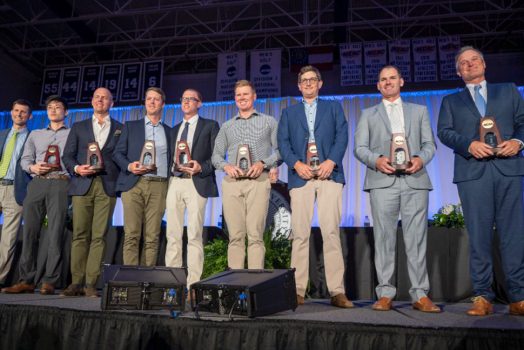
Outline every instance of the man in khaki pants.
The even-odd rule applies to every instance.
[[[183,115],[183,120],[173,128],[171,137],[173,157],[172,171],[173,175],[169,181],[166,205],[167,226],[166,231],[167,242],[165,258],[166,266],[175,267],[182,267],[183,262],[182,255],[183,250],[182,242],[184,223],[184,215],[187,210],[187,234],[188,238],[187,251],[187,266],[188,270],[187,283],[188,291],[192,284],[200,280],[203,268],[204,254],[202,235],[206,205],[209,197],[218,197],[218,192],[214,168],[211,162],[211,158],[216,137],[220,128],[216,121],[204,118],[199,115],[199,109],[202,105],[202,98],[201,93],[193,89],[186,89],[180,99]],[[189,149],[190,158],[184,159],[185,149]]]
[[[256,99],[256,92],[252,84],[246,80],[240,80],[235,85],[235,101],[239,111],[237,115],[223,124],[217,136],[212,158],[213,165],[226,173],[222,183],[222,197],[224,214],[229,233],[228,266],[233,269],[243,269],[245,265],[245,240],[246,234],[248,241],[248,269],[262,269],[264,265],[265,250],[263,236],[269,201],[271,186],[268,173],[269,169],[277,166],[279,158],[276,139],[277,129],[277,122],[273,117],[256,111],[253,104]],[[241,167],[245,165],[249,167],[244,171]]]
[[[278,141],[280,154],[288,166],[288,188],[290,189],[292,216],[292,232],[293,236],[291,266],[296,268],[295,277],[297,288],[297,304],[304,304],[304,297],[308,283],[309,251],[309,240],[315,200],[317,200],[319,221],[322,235],[327,287],[331,296],[331,304],[338,307],[350,308],[354,305],[345,297],[344,280],[344,263],[341,246],[339,228],[342,211],[342,190],[345,183],[342,161],[348,144],[348,125],[341,106],[338,102],[318,99],[318,94],[322,84],[320,72],[314,66],[304,66],[298,74],[298,87],[303,96],[302,102],[284,109],[278,128]]]
[[[162,218],[164,214],[167,189],[167,183],[171,161],[170,140],[171,128],[161,122],[166,97],[162,89],[155,87],[146,89],[145,98],[146,117],[139,120],[126,122],[113,154],[113,159],[120,168],[120,173],[115,190],[122,192],[122,200],[124,212],[124,229],[125,233],[123,251],[124,265],[135,265],[156,266]],[[148,163],[152,160],[140,159],[144,148],[151,155],[152,146],[144,147],[146,140],[154,142],[154,150],[156,170],[151,172],[141,162]],[[139,248],[143,232],[143,254],[139,254]]]
[[[109,111],[113,104],[113,96],[107,88],[99,88],[94,91],[92,99],[93,117],[73,124],[67,140],[62,160],[72,177],[68,193],[72,196],[73,212],[73,234],[71,252],[71,263],[72,283],[62,292],[61,296],[72,296],[85,295],[89,297],[97,297],[95,286],[101,271],[101,267],[105,246],[105,236],[110,225],[116,200],[115,185],[119,170],[112,158],[112,153],[121,133],[122,124],[111,118]],[[91,157],[100,155],[104,166],[103,170],[94,170],[88,160],[88,153]],[[97,143],[100,153],[92,152],[93,142]]]

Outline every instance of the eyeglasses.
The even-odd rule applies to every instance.
[[[181,97],[180,100],[180,102],[193,102],[197,103],[201,101],[194,97]]]
[[[305,85],[308,84],[312,84],[317,82],[320,80],[316,77],[311,77],[313,78],[305,78],[300,80],[300,83]]]

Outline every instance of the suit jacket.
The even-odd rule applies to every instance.
[[[138,176],[128,171],[128,165],[135,161],[139,161],[145,140],[145,130],[144,119],[129,121],[124,124],[122,133],[114,150],[113,154],[113,158],[120,169],[120,173],[117,181],[116,190],[118,192],[128,191],[136,184],[140,176]],[[165,133],[167,146],[167,163],[169,168],[171,161],[170,138],[172,129],[162,122]],[[170,170],[168,168],[168,176]]]
[[[480,139],[479,125],[481,116],[476,107],[469,91],[467,88],[458,92],[444,97],[440,110],[438,124],[438,136],[442,143],[454,150],[455,155],[454,166],[454,183],[478,179],[482,176],[488,162],[492,162],[503,175],[510,176],[524,176],[524,159],[521,151],[513,157],[505,158],[484,159],[478,160],[467,151],[472,141]],[[486,116],[494,117],[503,140],[516,139],[524,141],[524,101],[513,83],[491,84],[487,83],[487,95]]]
[[[342,163],[348,142],[348,128],[346,119],[340,103],[333,101],[318,99],[314,130],[315,141],[317,148],[320,162],[329,159],[336,163],[335,167],[331,175],[332,180],[339,183],[345,184],[344,172]],[[304,107],[302,103],[298,103],[283,110],[278,127],[277,140],[278,138],[278,146],[281,157],[288,166],[288,188],[290,189],[304,186],[307,182],[299,176],[294,168],[294,164],[299,160],[306,163],[306,153],[309,136],[309,131]]]
[[[367,166],[364,187],[365,192],[373,189],[390,187],[394,182],[397,176],[385,174],[376,169],[376,161],[381,155],[390,157],[391,139],[392,135],[391,124],[383,103],[375,105],[362,111],[354,137],[354,154],[359,161]],[[427,109],[425,106],[410,103],[402,102],[402,106],[404,117],[405,131],[410,157],[419,156],[425,166],[433,158],[436,147]],[[420,171],[405,177],[406,182],[410,188],[432,190],[432,184],[424,166]]]
[[[84,177],[80,176],[74,172],[74,166],[87,164],[87,144],[95,141],[92,122],[92,118],[74,123],[72,126],[64,148],[62,159],[66,168],[71,175],[71,179],[69,187],[69,195],[76,195],[80,196],[84,195],[88,192],[94,177],[92,176]],[[101,151],[105,169],[100,174],[102,180],[105,193],[109,196],[113,197],[116,195],[115,190],[116,181],[119,173],[119,169],[113,160],[112,154],[120,136],[123,125],[119,122],[111,118],[111,124],[109,134],[106,142]]]
[[[202,168],[200,173],[192,177],[197,192],[203,197],[218,197],[218,190],[216,182],[215,168],[212,166],[211,158],[216,137],[219,130],[219,126],[217,122],[213,120],[203,118],[199,116],[192,142],[191,154],[191,158],[199,162]],[[172,159],[176,158],[176,145],[178,132],[180,127],[184,123],[179,123],[172,129],[171,140]]]
[[[15,199],[18,205],[22,205],[24,199],[27,193],[27,184],[31,181],[32,177],[23,170],[20,165],[20,160],[23,153],[23,146],[22,150],[18,156],[17,161],[15,173],[14,186]],[[8,135],[11,129],[10,128],[6,129],[0,130],[0,150],[3,150]],[[26,139],[26,142],[29,135],[29,132]],[[24,145],[25,147],[25,140]]]

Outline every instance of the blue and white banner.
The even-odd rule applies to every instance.
[[[234,86],[237,81],[242,79],[246,79],[246,52],[233,52],[231,53],[223,53],[218,55],[217,76],[217,89],[216,87],[217,94],[216,99],[217,101],[232,100],[234,99]]]
[[[62,82],[60,92],[60,96],[65,99],[68,103],[75,104],[77,100],[77,96],[79,88],[79,81],[80,77],[81,69],[80,67],[72,67],[68,68],[64,68],[62,72]]]
[[[412,39],[412,44],[414,63],[414,82],[432,82],[437,81],[437,55],[436,42],[435,38],[421,38],[419,39]]]
[[[120,102],[135,102],[140,100],[141,93],[142,63],[127,63],[123,65],[123,72],[121,85],[120,98]]]
[[[46,69],[44,73],[42,88],[41,92],[40,105],[44,105],[46,100],[50,96],[59,94],[62,73],[62,69],[58,68],[54,69]]]
[[[362,43],[349,43],[345,44],[339,44],[340,60],[341,82],[341,86],[357,86],[363,84],[363,78],[362,74],[363,70],[362,57]]]
[[[121,64],[108,64],[103,66],[101,84],[101,86],[106,88],[111,91],[113,96],[113,100],[116,101],[119,99],[120,83],[121,76],[122,66]]]
[[[82,77],[80,87],[80,92],[78,102],[81,103],[89,103],[92,99],[93,94],[96,89],[100,86],[100,78],[101,68],[100,64],[95,66],[86,66],[82,67]]]
[[[364,43],[365,72],[365,85],[375,85],[378,80],[378,75],[381,68],[386,65],[387,59],[387,54],[386,41],[381,41],[377,42],[368,42]]]
[[[257,93],[257,98],[272,98],[281,96],[281,49],[273,49],[275,50],[253,51],[250,54],[250,79],[254,85]]]
[[[389,54],[389,64],[394,65],[399,68],[403,78],[405,82],[412,82],[411,71],[411,59],[410,40],[405,39],[403,40],[396,40],[388,42]]]
[[[440,76],[440,80],[458,80],[459,78],[457,74],[455,63],[455,56],[461,46],[460,38],[457,36],[451,36],[447,37],[438,37],[439,56]]]

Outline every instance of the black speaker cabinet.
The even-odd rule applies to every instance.
[[[276,270],[253,270],[243,269],[225,271],[193,284],[191,288],[196,298],[192,300],[192,307],[222,315],[229,315],[233,314],[251,317],[263,316],[291,309],[296,310],[297,302],[294,269]]]
[[[104,265],[102,276],[104,283],[103,294],[101,304],[102,310],[153,310],[166,309],[183,311],[185,307],[186,293],[186,270],[181,268],[159,267],[130,266],[120,265]]]

